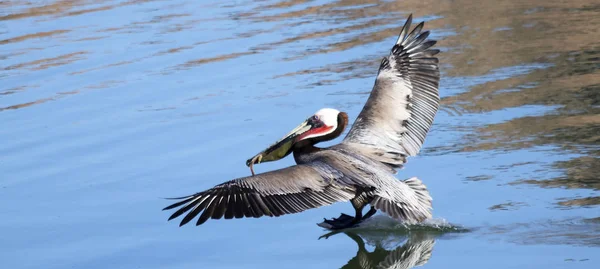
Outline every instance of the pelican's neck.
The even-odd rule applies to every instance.
[[[336,138],[340,136],[345,129],[348,123],[348,115],[344,112],[340,112],[338,115],[337,123],[337,128],[332,132],[326,135],[320,137],[316,137],[308,139],[302,140],[294,144],[292,150],[293,150],[294,158],[297,164],[305,163],[306,162],[304,157],[311,154],[323,149],[315,146],[318,142],[328,141]]]

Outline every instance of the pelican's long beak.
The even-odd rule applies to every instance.
[[[283,158],[291,153],[292,146],[296,141],[297,137],[313,128],[308,119],[301,124],[275,143],[263,151],[251,158],[247,160],[246,165],[250,167],[254,176],[253,165],[263,162],[275,161]]]

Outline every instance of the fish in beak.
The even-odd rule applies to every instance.
[[[253,165],[263,162],[267,162],[279,160],[289,155],[292,151],[292,147],[297,140],[314,127],[314,122],[310,119],[305,121],[271,146],[246,161],[246,165],[251,169],[252,175],[255,175],[253,168]]]

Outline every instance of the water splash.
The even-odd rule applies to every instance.
[[[441,233],[458,232],[458,233],[471,231],[469,229],[462,226],[453,224],[442,218],[436,218],[430,219],[418,224],[406,224],[402,223],[383,215],[378,215],[360,224],[356,229],[376,230],[400,232],[408,233],[412,231],[416,231],[437,232]]]
[[[377,215],[361,223],[357,227],[340,230],[335,230],[320,237],[321,238],[327,238],[341,232],[350,232],[360,234],[361,236],[382,238],[387,237],[401,237],[417,233],[430,237],[434,237],[449,233],[465,233],[473,230],[459,225],[450,223],[446,219],[440,218],[429,219],[419,224],[405,224],[384,215]],[[326,228],[325,226],[319,225],[320,226]]]

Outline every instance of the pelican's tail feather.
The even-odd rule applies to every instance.
[[[413,177],[403,181],[395,181],[396,186],[392,187],[392,193],[386,192],[387,193],[378,194],[371,203],[376,209],[380,210],[393,218],[401,221],[407,224],[413,224],[421,222],[432,217],[432,199],[426,187],[420,179]]]

